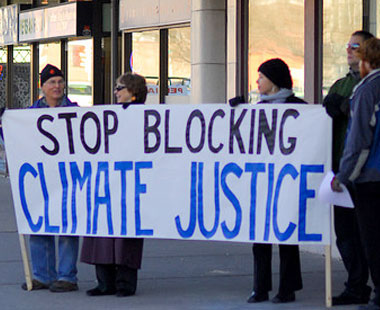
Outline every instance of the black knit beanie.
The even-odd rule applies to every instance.
[[[41,72],[40,74],[41,88],[45,82],[52,77],[59,76],[63,77],[63,74],[61,70],[54,66],[50,64],[47,64]]]
[[[291,89],[293,84],[288,65],[282,60],[278,58],[274,58],[262,63],[258,69],[258,72],[261,72],[263,74],[277,86],[280,88],[284,88]]]

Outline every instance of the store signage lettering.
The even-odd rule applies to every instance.
[[[186,96],[190,95],[190,91],[186,86],[180,85],[172,85],[168,87],[168,95],[186,95]],[[147,85],[148,90],[148,94],[152,94],[156,95],[159,94],[159,86],[150,84],[151,85]]]
[[[42,33],[44,30],[43,16],[30,16],[30,17],[20,20],[20,35],[23,36],[27,36],[31,35],[32,36],[38,33]]]
[[[33,10],[35,11],[24,12],[20,12],[19,17],[19,41],[34,39],[42,38],[45,30],[45,25],[44,14],[43,10]]]
[[[131,106],[124,110],[120,105],[91,108],[66,108],[6,111],[3,123],[15,210],[20,233],[33,234],[65,234],[72,235],[164,238],[305,244],[328,244],[330,240],[330,209],[316,200],[316,192],[325,172],[330,171],[331,149],[331,122],[321,107],[304,105],[268,105],[248,106],[236,109],[215,105]],[[24,131],[20,137],[20,125]]]
[[[77,20],[76,9],[76,3],[72,3],[74,4],[55,7],[46,10],[47,17],[47,21],[46,23],[48,28],[48,32],[47,37],[61,36],[65,36],[76,35],[76,24]]]
[[[191,16],[191,2],[188,0],[178,0],[174,1],[170,0],[163,0],[159,1],[155,0],[142,0],[138,1],[132,0],[120,0],[119,9],[120,14],[119,19],[119,26],[120,30],[123,30],[142,27],[159,26],[163,26],[180,22],[190,22]]]
[[[10,6],[0,7],[0,45],[4,45],[17,44],[18,42],[18,5],[12,5]]]
[[[19,19],[20,26],[19,33],[19,38],[20,42],[25,42],[34,40],[76,35],[76,3],[72,3],[65,5],[55,7],[29,11],[21,12]]]

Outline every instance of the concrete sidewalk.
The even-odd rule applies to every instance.
[[[24,279],[23,268],[10,190],[9,179],[0,177],[0,310],[27,309],[31,310],[56,309],[84,310],[91,309],[183,309],[187,310],[202,309],[258,309],[325,309],[325,284],[324,259],[323,255],[301,252],[304,289],[296,294],[297,300],[293,303],[277,305],[267,302],[249,305],[246,301],[252,289],[252,258],[251,245],[243,243],[165,240],[146,239],[144,247],[143,265],[139,275],[138,290],[136,296],[121,298],[113,296],[87,297],[85,291],[96,286],[94,266],[78,263],[79,291],[67,293],[51,293],[47,290],[27,292],[19,288]],[[342,291],[346,276],[342,263],[333,259],[333,295]],[[273,264],[273,281],[274,288],[269,297],[275,296],[278,285],[278,258],[277,247],[274,247]],[[334,307],[334,309],[357,309],[356,305],[344,307]]]

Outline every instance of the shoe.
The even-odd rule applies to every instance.
[[[59,280],[52,283],[52,285],[50,285],[49,290],[52,292],[67,292],[74,291],[78,290],[78,285],[75,283],[70,282],[66,281]]]
[[[359,306],[358,310],[380,310],[380,305],[376,304],[375,302],[371,300],[367,305]]]
[[[94,287],[96,288],[91,289],[85,292],[89,296],[98,296],[109,295],[113,295],[117,292],[116,291],[115,289],[102,289],[98,287]]]
[[[371,292],[371,288],[368,286],[366,286],[361,293],[357,293],[355,290],[347,288],[339,295],[332,298],[332,305],[342,305],[361,304],[365,304],[369,302]]]
[[[296,293],[292,292],[287,294],[282,294],[278,293],[272,300],[272,303],[278,304],[279,303],[286,303],[295,301],[295,294]]]
[[[247,302],[250,303],[255,303],[267,301],[269,299],[268,292],[262,293],[260,293],[252,292],[251,296],[248,298]]]
[[[119,297],[124,297],[131,296],[135,294],[135,292],[127,289],[118,289],[116,293],[116,296]]]
[[[33,279],[32,282],[32,289],[30,290],[37,290],[48,289],[49,287],[49,285],[43,283],[35,279]],[[27,284],[25,283],[24,282],[21,286],[21,287],[23,290],[27,290]]]

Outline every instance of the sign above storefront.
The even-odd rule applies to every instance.
[[[9,6],[1,7],[0,10],[0,46],[7,45],[18,44],[18,19],[19,5],[11,5]]]
[[[90,3],[80,3],[74,2],[57,6],[20,12],[19,17],[19,42],[27,42],[55,38],[85,36],[91,36],[91,14],[88,14],[88,9],[86,14],[81,14],[84,5],[88,8]]]
[[[141,0],[137,1],[131,0],[120,0],[119,15],[119,24],[120,30],[124,30],[147,27],[163,26],[188,22],[190,22],[191,16],[191,0],[179,0],[175,1],[169,0]]]

